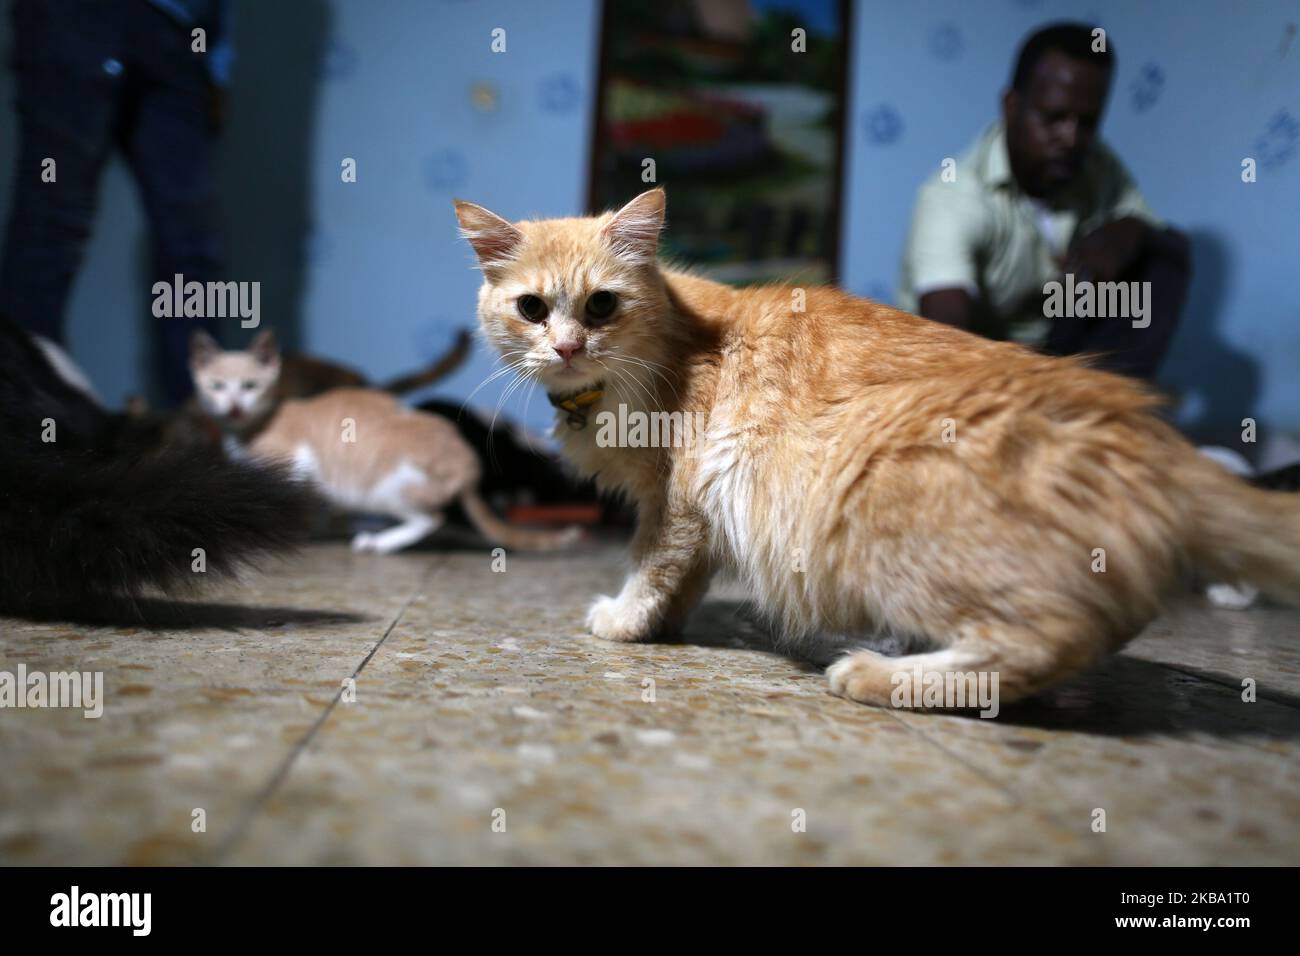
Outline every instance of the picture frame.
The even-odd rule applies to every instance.
[[[717,280],[743,286],[778,281],[820,284],[836,282],[840,275],[840,236],[851,18],[851,0],[679,0],[662,4],[606,2],[602,5],[596,109],[589,168],[588,209],[593,213],[618,206],[657,184],[669,193],[669,226],[661,244],[662,255]]]

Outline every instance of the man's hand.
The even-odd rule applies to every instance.
[[[931,291],[922,295],[918,303],[918,310],[921,316],[962,329],[969,329],[972,323],[974,303],[969,293],[963,287]]]
[[[1076,240],[1067,253],[1062,272],[1072,273],[1079,279],[1104,282],[1116,280],[1136,263],[1144,249],[1151,230],[1144,221],[1132,216],[1108,222]]]

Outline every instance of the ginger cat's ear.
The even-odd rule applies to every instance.
[[[190,346],[190,363],[192,368],[201,368],[223,351],[221,347],[209,334],[202,330],[197,330],[191,335]]]
[[[511,223],[481,206],[464,200],[453,200],[462,236],[468,240],[477,254],[481,267],[485,269],[502,265],[512,260],[524,238],[522,233]]]
[[[637,263],[652,262],[657,258],[659,232],[663,229],[666,207],[666,192],[660,187],[642,193],[619,210],[605,227],[603,231],[619,257]]]
[[[275,363],[279,358],[279,350],[272,330],[267,329],[258,333],[251,342],[248,350],[259,363],[268,365]]]

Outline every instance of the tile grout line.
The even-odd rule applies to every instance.
[[[898,715],[890,712],[890,716],[919,737],[954,761],[967,769],[1009,798],[1012,806],[1034,812],[1067,834],[1072,831],[1068,824],[1053,811],[1039,805],[1000,780],[982,766],[953,751],[921,729],[911,726]],[[1103,846],[1102,859],[1096,865],[1105,865],[1106,854]]]
[[[1071,829],[1051,810],[1039,807],[1021,797],[1008,786],[1004,785],[981,767],[970,762],[918,728],[911,727],[898,715],[891,712],[890,716],[958,763],[964,766],[1009,796],[1014,804],[1040,813],[1048,820],[1067,832]],[[1229,683],[1185,670],[1175,665],[1164,662],[1142,659],[1150,663],[1201,683],[1235,692],[1240,689]],[[1259,693],[1259,700],[1295,709],[1295,705]],[[1096,865],[1114,865],[1111,854],[1107,850],[1103,842],[1100,861]]]
[[[881,708],[885,714],[908,734],[964,768],[994,792],[1002,795],[1009,803],[1011,807],[1034,813],[1049,824],[1066,833],[1072,832],[1068,823],[1055,812],[1039,805],[981,765],[952,750],[937,739],[904,718],[892,708]],[[1100,860],[1095,865],[1105,864],[1106,856],[1103,848]],[[736,614],[737,619],[743,618],[742,614]],[[854,706],[860,707],[865,705],[855,703]],[[795,735],[800,736],[797,727]],[[788,655],[781,655],[792,660]]]
[[[1223,680],[1186,670],[1179,666],[1162,661],[1155,661],[1145,658],[1132,658],[1136,660],[1141,660],[1183,675],[1199,682],[1216,686],[1232,691],[1235,695],[1239,694],[1242,688]],[[1257,686],[1256,692],[1258,700],[1267,702],[1295,710],[1300,709],[1298,705],[1289,701],[1276,697],[1272,691],[1260,691]]]
[[[265,784],[256,792],[244,811],[240,814],[230,832],[214,850],[209,865],[220,865],[240,841],[257,814],[288,775],[300,755],[304,752],[341,700],[343,690],[341,686],[326,707],[290,751]],[[428,568],[409,597],[399,609],[379,639],[348,677],[356,679],[386,641],[415,600],[420,597],[434,572],[448,561],[445,555],[437,555],[431,560]]]
[[[1004,784],[983,768],[951,750],[921,729],[911,726],[898,715],[890,712],[890,716],[909,731],[916,734],[949,757],[1006,794],[1014,804],[1040,813],[1054,824],[1068,832],[1070,828],[1053,811],[1039,807],[1024,798],[1009,786]],[[1219,687],[1235,693],[1240,689],[1229,683],[1185,670],[1175,665],[1160,661],[1147,662],[1208,685]],[[1299,709],[1288,702],[1260,693],[1259,700],[1294,709]],[[1099,865],[1109,865],[1110,855],[1103,846]]]

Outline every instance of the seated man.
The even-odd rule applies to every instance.
[[[1175,331],[1190,275],[1188,244],[1183,235],[1166,226],[1148,206],[1121,162],[1096,136],[1115,65],[1108,38],[1103,52],[1088,25],[1056,24],[1030,35],[1020,51],[1010,89],[1002,97],[1002,119],[988,128],[948,171],[940,170],[920,188],[902,264],[899,294],[900,308],[994,338],[1011,339],[1053,354],[1092,353],[1101,367],[1141,378],[1153,377]],[[1147,282],[1144,316],[1078,317],[1045,287],[1059,280],[1068,294],[1082,283]]]

